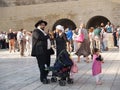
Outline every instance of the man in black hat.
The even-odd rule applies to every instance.
[[[48,78],[47,80],[48,73],[49,72],[45,70],[46,66],[50,66],[50,60],[48,60],[49,56],[47,53],[47,48],[48,46],[47,41],[49,37],[48,36],[45,32],[44,30],[47,24],[47,22],[42,20],[38,21],[35,25],[36,29],[34,29],[32,36],[32,51],[31,56],[35,56],[37,60],[38,65],[40,72],[40,81],[44,83],[42,84],[48,84],[49,82]]]

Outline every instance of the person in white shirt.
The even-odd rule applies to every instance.
[[[26,37],[25,39],[26,35],[26,30],[25,29],[21,29],[18,33],[17,35],[17,39],[20,51],[20,55],[23,56],[24,56],[24,54],[26,43]]]
[[[90,27],[89,31],[89,35],[90,45],[91,55],[91,59],[93,56],[93,50],[95,47],[95,46],[94,33],[94,27]]]
[[[18,47],[18,51],[20,51],[20,44],[22,32],[20,29],[17,33],[17,39]]]
[[[103,48],[102,46],[103,51],[107,51],[108,50],[108,46],[107,42],[108,42],[107,32],[105,31],[107,31],[104,27],[102,34],[102,44]]]
[[[78,49],[77,45],[78,47],[76,40],[76,38],[79,36],[77,35],[78,27],[77,29],[73,30],[73,34],[72,39],[73,37],[73,43],[74,51],[75,53]]]
[[[26,53],[29,57],[30,56],[32,47],[32,33],[31,32],[27,32],[26,35]]]

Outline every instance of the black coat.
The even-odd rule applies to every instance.
[[[61,51],[65,49],[66,49],[66,42],[68,41],[65,33],[61,33],[63,34],[59,36],[60,35],[56,35],[56,43],[57,55],[58,56]]]
[[[37,56],[46,55],[47,53],[47,40],[49,37],[44,35],[43,32],[42,33],[39,29],[35,29],[33,32],[32,37],[32,49],[31,56]]]

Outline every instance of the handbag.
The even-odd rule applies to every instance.
[[[48,48],[48,53],[49,55],[53,55],[55,53],[53,49],[54,48],[50,48],[49,50]]]
[[[76,39],[77,42],[81,42],[81,44],[84,40],[84,34],[82,32]]]
[[[73,61],[73,64],[71,68],[71,72],[73,73],[77,73],[78,72],[78,68],[77,64]]]

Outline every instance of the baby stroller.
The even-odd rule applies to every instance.
[[[65,86],[67,81],[68,84],[73,84],[73,79],[70,78],[70,74],[71,68],[73,64],[72,60],[70,59],[70,55],[69,54],[66,50],[62,50],[58,56],[55,63],[54,62],[54,66],[49,68],[50,71],[52,71],[53,75],[52,74],[51,82],[57,82],[57,77],[59,77],[60,78],[59,83],[60,86]]]

